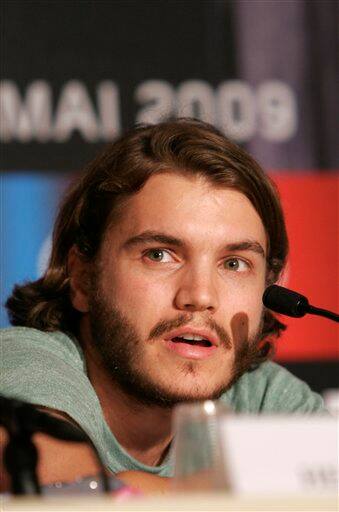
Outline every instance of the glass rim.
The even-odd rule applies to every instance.
[[[205,418],[218,416],[230,413],[230,410],[228,406],[218,400],[201,400],[203,401],[198,401],[182,403],[178,404],[174,407],[173,414],[173,419],[175,424],[179,418]]]

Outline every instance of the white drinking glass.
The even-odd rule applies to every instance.
[[[173,418],[174,436],[174,467],[173,490],[178,491],[226,491],[230,490],[228,474],[224,459],[220,431],[220,419],[230,413],[226,406],[218,402],[210,401],[198,402],[178,405],[175,409]]]

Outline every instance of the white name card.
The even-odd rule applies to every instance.
[[[318,416],[230,416],[220,419],[220,425],[224,459],[233,492],[240,494],[306,494],[313,493],[318,495],[338,493],[338,420],[332,417]]]

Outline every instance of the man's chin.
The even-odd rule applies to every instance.
[[[167,381],[163,379],[149,379],[149,375],[147,379],[140,378],[131,386],[125,387],[124,391],[139,402],[149,406],[157,406],[169,408],[184,402],[201,401],[210,399],[217,400],[229,388],[231,379],[217,383],[212,378],[208,380],[199,380],[190,376],[178,378],[173,377]],[[213,381],[213,386],[210,385]]]
[[[177,392],[172,394],[168,394],[173,404],[177,404],[187,402],[199,401],[210,400],[218,400],[227,389],[227,386],[225,386],[220,389],[208,391],[204,390],[182,390],[182,392]]]

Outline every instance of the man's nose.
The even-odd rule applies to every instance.
[[[176,308],[185,311],[203,311],[207,310],[212,313],[219,308],[219,300],[216,282],[216,277],[210,272],[202,270],[204,269],[196,270],[188,270],[182,275],[180,277],[175,298],[175,304]]]

